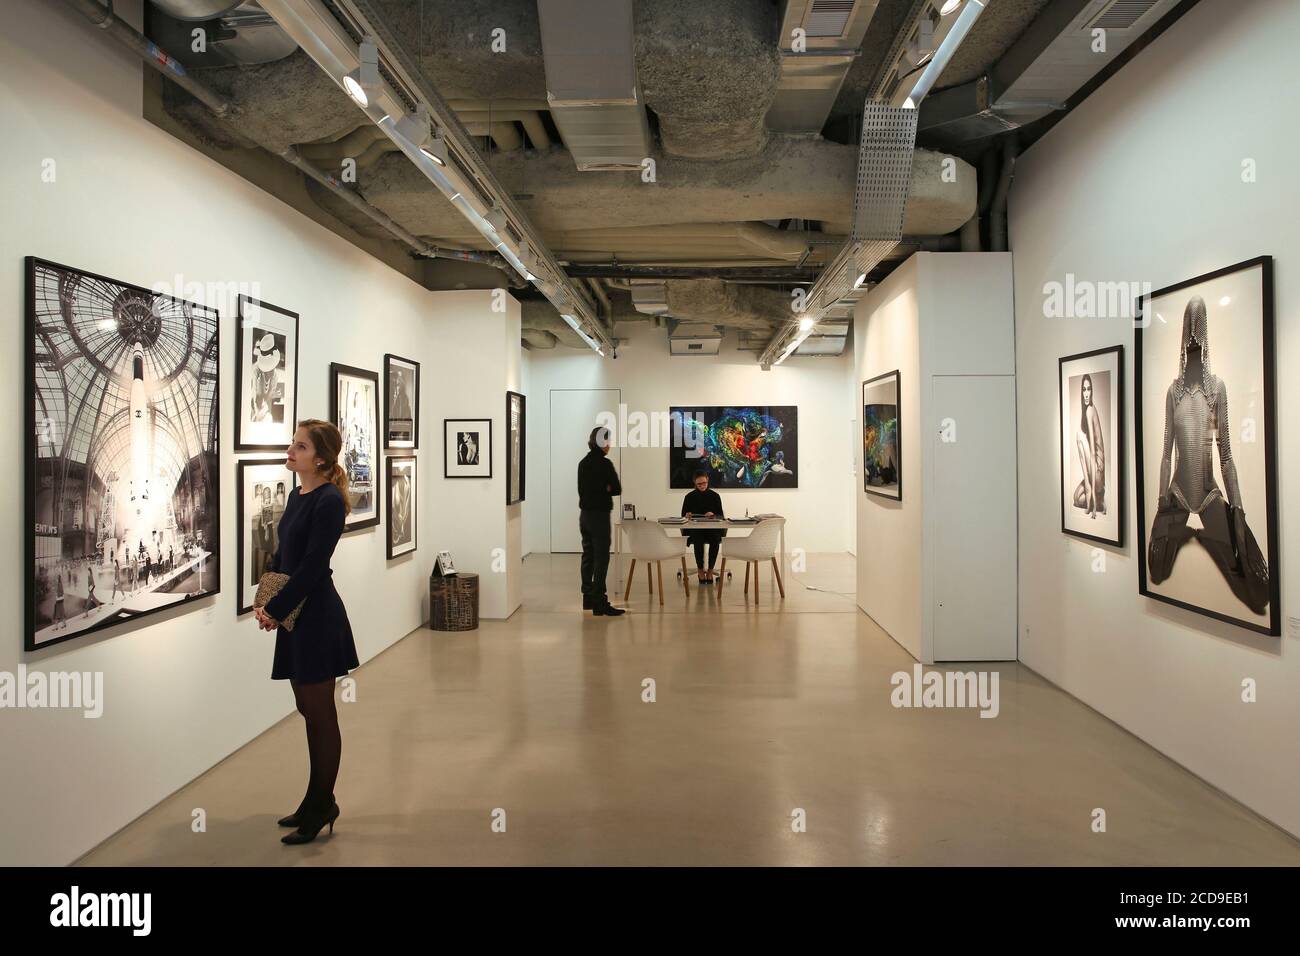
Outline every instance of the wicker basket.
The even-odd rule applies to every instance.
[[[461,573],[446,576],[430,575],[430,628],[437,631],[465,631],[478,629],[479,616],[479,581],[477,573]]]

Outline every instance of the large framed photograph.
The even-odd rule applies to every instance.
[[[669,454],[670,488],[691,489],[697,470],[708,471],[711,487],[717,489],[798,488],[798,422],[796,406],[670,406],[670,445]]]
[[[506,504],[511,505],[525,500],[526,413],[526,396],[508,390],[506,406],[507,439],[506,448],[506,463],[507,471]]]
[[[216,593],[220,590],[219,325],[217,310],[67,266],[31,257],[26,258],[25,402],[25,649],[32,650],[98,631]]]
[[[900,372],[895,370],[864,381],[862,385],[863,416],[862,421],[863,465],[864,490],[869,493],[901,501],[902,493],[901,453],[899,421],[900,395]]]
[[[235,443],[236,451],[287,449],[296,429],[296,412],[299,314],[241,294],[238,301]]]
[[[389,560],[414,552],[417,548],[416,511],[417,501],[417,459],[413,456],[390,456],[386,459],[388,508],[387,515],[388,531],[387,556]]]
[[[239,530],[237,615],[251,612],[261,576],[269,570],[278,548],[278,527],[287,504],[288,496],[296,486],[296,475],[285,467],[284,460],[245,460],[238,462],[238,485],[237,524]]]
[[[1135,342],[1135,387],[1140,594],[1266,635],[1281,634],[1276,475],[1273,258],[1265,256],[1236,264],[1160,290],[1139,301]]]
[[[331,362],[330,369],[330,418],[339,429],[342,440],[341,463],[347,473],[352,510],[345,523],[344,533],[376,526],[379,522],[379,496],[377,486],[379,419],[379,384],[376,372]]]
[[[444,478],[492,478],[491,419],[444,419]]]
[[[417,449],[419,444],[419,363],[387,353],[384,357],[384,448]]]
[[[1124,423],[1124,351],[1121,345],[1059,358],[1058,363],[1061,523],[1063,533],[1119,547],[1123,545],[1124,515],[1123,461],[1125,444]]]

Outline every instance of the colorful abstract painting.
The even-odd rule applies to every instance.
[[[694,407],[675,406],[671,408],[670,487],[690,488],[697,470],[709,472],[711,486],[717,488],[798,488],[797,408],[793,406],[715,406]]]
[[[899,372],[891,372],[863,383],[863,463],[864,491],[901,500],[901,461],[899,435]]]

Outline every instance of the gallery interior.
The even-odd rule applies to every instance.
[[[1297,866],[1300,852],[1300,589],[1287,540],[1300,541],[1300,448],[1284,439],[1300,390],[1284,372],[1300,366],[1300,186],[1290,171],[1300,134],[1279,107],[1299,96],[1300,3],[1275,0],[9,0],[0,12],[1,257],[11,399],[26,412],[5,417],[12,564],[0,595],[10,623],[0,647],[0,864],[49,866],[404,865]],[[276,819],[293,808],[310,771],[294,692],[271,672],[287,619],[272,614],[285,517],[314,494],[285,463],[304,419],[338,427],[347,512],[329,562],[360,664],[337,676],[339,818],[305,846],[282,846]],[[574,478],[589,454],[611,529]]]

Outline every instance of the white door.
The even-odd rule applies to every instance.
[[[933,376],[933,488],[926,506],[933,509],[934,571],[933,657],[935,661],[973,661],[1014,660],[1017,656],[1017,591],[1016,424],[1015,385],[1013,376]]]
[[[580,553],[582,549],[578,521],[577,467],[580,460],[587,452],[587,440],[601,412],[612,414],[616,422],[621,397],[621,389],[552,389],[550,393],[550,426],[551,552]],[[618,470],[621,465],[621,451],[616,441],[610,452],[610,459]]]

